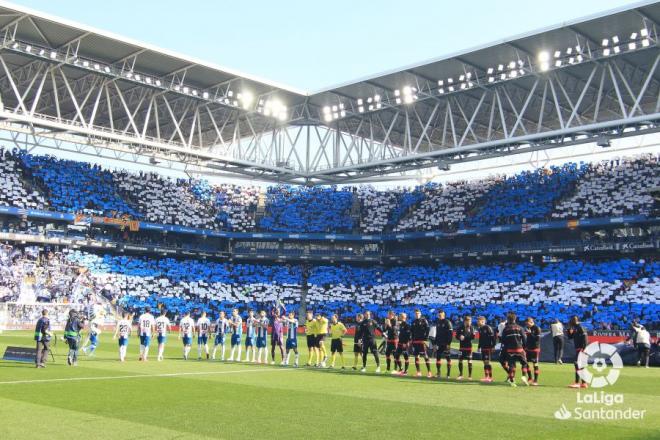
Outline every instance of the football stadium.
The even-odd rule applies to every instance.
[[[272,438],[490,438],[660,439],[660,66],[660,3],[644,1],[467,49],[459,41],[451,54],[313,91],[293,88],[19,5],[0,3],[0,439],[240,438],[263,435]]]

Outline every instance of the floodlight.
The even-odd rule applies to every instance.
[[[461,83],[460,85],[460,89],[463,90],[466,88],[466,84],[465,83]]]
[[[573,49],[572,47],[568,47],[566,51],[567,56],[568,55],[572,54]]]
[[[577,57],[577,62],[581,62],[583,61],[583,57],[580,53]]]
[[[635,50],[636,48],[636,43],[634,42],[630,42],[628,45],[628,49],[631,50]]]
[[[183,88],[183,92],[187,94],[188,94],[190,90],[189,87],[188,88],[187,86]],[[136,77],[137,79],[137,76]]]
[[[27,53],[31,52],[32,48],[30,45],[27,45],[25,49]]]
[[[510,77],[513,78],[517,77],[518,73],[516,70],[512,70],[511,72],[510,70]]]
[[[362,105],[363,104],[363,100],[364,99],[360,98],[357,100],[357,104],[359,105]]]
[[[105,66],[104,70],[106,73],[110,73],[110,68],[107,66]]]
[[[498,67],[498,71],[502,71],[504,68],[503,64],[499,64]]]
[[[445,93],[444,88],[441,88],[438,90],[439,94],[443,94]]]
[[[209,97],[209,93],[207,92],[203,92],[202,96],[204,99],[208,99]]]
[[[363,106],[359,106],[358,109],[359,112],[362,113],[364,112],[364,108]]]
[[[155,82],[157,86],[161,86],[161,81],[160,80],[156,80],[156,82]]]
[[[401,99],[400,98],[396,98],[396,104],[401,104]]]
[[[494,82],[495,78],[493,76],[489,76],[488,78],[488,82],[490,83]]]
[[[346,113],[343,109],[340,113],[340,115],[342,118],[346,116]]]
[[[487,72],[489,75],[493,73],[494,69],[491,67],[490,66],[487,70]]]
[[[368,106],[368,110],[371,111],[374,109],[373,104],[371,104]]]
[[[561,67],[562,63],[562,61],[560,60],[556,60],[555,65],[555,67]]]
[[[376,105],[376,108],[379,109],[383,106],[382,105],[379,101]]]
[[[135,80],[139,81],[141,80],[141,76],[138,74],[135,75]]]
[[[618,44],[619,42],[619,37],[615,35],[615,36],[612,37],[612,41],[614,44]]]
[[[650,42],[648,38],[644,38],[641,42],[643,47],[648,47],[650,44]]]
[[[459,81],[464,81],[465,77],[464,73],[463,75],[462,73],[459,77]]]
[[[94,64],[94,68],[95,70],[99,70],[100,69],[100,65],[98,64]],[[51,52],[51,58],[54,58],[53,54],[55,54],[55,56],[57,55],[53,52],[52,54]]]
[[[631,41],[632,40],[635,40],[636,39],[638,35],[637,32],[633,32],[630,36]]]
[[[574,57],[570,57],[569,60],[569,64],[573,64],[575,63],[575,59]]]
[[[229,97],[233,97],[233,92],[234,91],[230,90],[227,92],[227,96]]]
[[[191,91],[192,95],[197,96],[198,94],[197,90],[192,89],[194,90]]]
[[[337,105],[333,105],[332,107],[332,111],[335,112],[339,109],[338,108]]]
[[[643,37],[647,37],[648,35],[648,29],[646,28],[644,28],[640,30],[640,35]]]
[[[398,97],[399,95],[400,97],[400,91],[401,90],[397,89],[394,91],[394,95]]]
[[[545,71],[549,70],[550,67],[549,62],[542,62],[540,65],[540,69],[541,71]]]
[[[368,97],[370,98],[367,98],[367,103],[372,103],[373,100],[372,97]]]
[[[333,118],[337,119],[339,117],[338,113],[333,113]]]
[[[448,78],[447,80],[448,84],[452,84],[453,82],[453,78]]]
[[[328,122],[332,121],[332,117],[331,114],[325,114],[324,119],[327,123]]]
[[[83,61],[83,66],[85,67],[89,67],[89,62],[87,61]],[[132,74],[130,73],[130,71],[127,75],[127,76]],[[130,79],[130,76],[129,77]]]
[[[605,37],[602,41],[602,46],[605,47],[609,45],[609,40],[606,38]]]
[[[449,88],[448,88],[450,92],[453,92],[455,90],[454,87],[455,86],[449,86]]]
[[[471,71],[470,73],[469,71],[466,75],[467,79],[471,79],[472,75]]]
[[[438,80],[438,84],[439,86],[443,86],[444,85],[444,81],[442,80]]]
[[[610,50],[611,49],[607,48],[603,50],[603,55],[605,56],[609,56],[610,54]]]
[[[508,66],[510,70],[511,69],[514,69],[516,67],[516,63],[515,61],[511,61]]]
[[[559,58],[561,56],[561,52],[557,50],[557,51],[554,52],[554,56],[555,58]]]
[[[323,112],[324,114],[328,114],[332,111],[331,110],[329,106],[324,106],[323,108]]]
[[[407,95],[411,95],[411,93],[412,91],[410,86],[404,86],[403,91],[404,94]]]
[[[374,100],[377,102],[380,102],[381,98],[381,96],[377,94],[374,96]]]
[[[550,56],[548,52],[547,51],[543,51],[538,54],[538,60],[541,62],[547,62],[550,58]]]
[[[617,54],[620,52],[620,46],[616,46],[612,49],[614,49],[614,53]]]
[[[145,80],[147,84],[151,84],[152,83],[152,79],[150,77],[146,77],[148,78],[145,78]],[[208,93],[206,93],[207,97],[208,99]]]
[[[507,74],[503,73],[501,74],[500,75],[500,80],[504,80],[506,79],[506,75]]]

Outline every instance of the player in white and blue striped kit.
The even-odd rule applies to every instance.
[[[295,354],[294,367],[298,367],[299,355],[297,344],[297,332],[299,324],[298,320],[295,317],[295,312],[289,312],[288,317],[283,318],[286,324],[286,352],[285,365],[288,366],[289,364],[290,354],[292,350]]]
[[[204,351],[207,359],[209,359],[208,334],[209,335],[211,328],[211,322],[207,317],[205,311],[202,311],[200,318],[198,318],[196,325],[197,329],[198,355],[198,360],[201,360],[202,356],[202,351]]]
[[[215,323],[215,335],[214,346],[212,354],[212,359],[215,360],[218,346],[221,346],[221,356],[220,360],[223,361],[225,360],[225,337],[227,332],[230,331],[229,321],[226,319],[226,315],[224,311],[221,311],[218,318]]]
[[[254,312],[250,309],[248,312],[248,317],[246,321],[246,338],[245,342],[246,354],[245,362],[256,362],[256,329],[258,321],[254,316]],[[252,353],[252,359],[250,359],[250,353]]]
[[[262,310],[260,313],[258,322],[257,323],[257,363],[262,363],[262,354],[263,356],[263,363],[268,363],[267,342],[269,320],[266,316],[266,312]]]
[[[231,350],[230,357],[227,361],[234,361],[235,358],[237,362],[240,361],[242,348],[241,345],[241,339],[243,331],[242,323],[242,319],[239,313],[238,309],[233,309],[231,319],[229,320],[229,324],[231,328],[232,333],[231,342]],[[237,356],[235,357],[236,350],[238,350]]]

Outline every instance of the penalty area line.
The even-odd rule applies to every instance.
[[[81,377],[65,378],[41,379],[28,380],[0,381],[0,385],[24,384],[41,383],[50,383],[76,381],[108,380],[123,379],[148,378],[159,378],[176,377],[195,376],[212,375],[227,374],[276,372],[295,371],[294,369],[286,369],[258,369],[238,370],[199,372],[170,373],[152,374],[140,374],[134,375],[112,376]]]

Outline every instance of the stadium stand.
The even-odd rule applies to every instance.
[[[126,172],[114,172],[114,180],[121,195],[127,200],[131,200],[134,205],[139,207],[140,212],[144,215],[144,219],[151,222],[210,229],[216,229],[215,214],[211,206],[200,202],[188,189],[186,180],[166,178],[155,173],[144,173],[134,174]]]
[[[21,168],[19,164],[20,159],[14,153],[0,149],[0,204],[19,207],[19,208],[44,209],[47,205],[45,198],[39,192],[27,189],[23,180]]]
[[[111,172],[104,170],[99,166],[77,161],[59,159],[52,156],[41,156],[21,153],[20,157],[24,166],[32,177],[41,183],[41,187],[45,188],[50,205],[54,210],[62,212],[81,212],[111,216],[126,214],[134,218],[141,218],[139,212],[127,203],[118,193],[118,188]]]
[[[516,223],[523,223],[535,220],[543,220],[549,216],[556,201],[568,195],[577,181],[587,169],[587,165],[579,165],[572,163],[568,163],[559,167],[555,166],[531,171],[525,171],[505,179],[492,187],[484,197],[477,212],[470,218],[469,223],[473,226],[486,226]]]
[[[381,233],[385,231],[388,225],[392,223],[392,212],[399,204],[399,200],[402,192],[398,189],[380,191],[369,185],[358,186],[357,192],[360,202],[361,209],[360,230],[366,233]]]
[[[242,186],[230,184],[211,185],[206,180],[198,179],[191,179],[189,183],[190,191],[200,200],[215,207],[218,211],[216,217],[216,221],[220,226],[220,228],[232,231],[245,232],[251,231],[255,229],[255,216],[259,193],[259,188],[250,186]]]
[[[650,215],[653,208],[654,200],[650,193],[651,189],[660,187],[660,163],[657,156],[648,154],[640,157],[615,159],[589,164],[587,170],[578,182],[576,191],[573,195],[558,203],[552,215],[553,218],[582,218],[616,216],[632,214]]]
[[[353,203],[353,192],[351,188],[322,187],[302,188],[281,185],[268,188],[267,195],[266,215],[261,219],[260,226],[263,230],[281,232],[350,232],[353,228],[353,220],[350,213]]]
[[[515,263],[493,263],[478,265],[452,265],[377,267],[339,266],[311,266],[306,269],[300,265],[233,264],[199,260],[100,254],[75,250],[41,256],[5,246],[0,251],[0,268],[3,274],[15,274],[3,278],[2,289],[5,300],[18,298],[27,278],[34,286],[41,301],[65,297],[71,302],[83,302],[89,290],[95,289],[129,310],[138,310],[148,305],[154,307],[162,304],[174,315],[193,309],[204,309],[215,312],[239,306],[241,310],[265,308],[279,299],[291,310],[296,311],[304,298],[308,307],[324,313],[339,313],[348,321],[358,311],[367,309],[382,317],[389,310],[410,312],[418,306],[428,316],[441,307],[456,320],[466,314],[487,316],[490,322],[496,322],[510,309],[522,316],[533,316],[544,326],[557,317],[564,321],[576,313],[591,328],[627,328],[632,319],[638,319],[651,329],[660,326],[660,263],[626,258],[591,261],[573,259],[549,264]]]
[[[497,181],[496,177],[469,182],[463,181],[449,183],[444,186],[438,185],[425,185],[422,190],[424,197],[419,206],[411,212],[409,216],[403,218],[394,229],[396,232],[442,230],[453,230],[464,224],[470,210],[478,200],[480,200]]]

